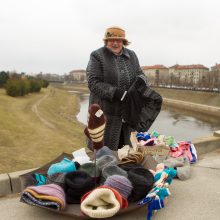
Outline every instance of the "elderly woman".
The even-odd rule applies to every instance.
[[[88,86],[90,90],[90,98],[89,105],[96,103],[101,107],[107,119],[107,121],[104,136],[104,145],[115,151],[125,145],[130,144],[130,135],[132,130],[127,123],[124,123],[121,116],[123,108],[122,102],[126,97],[126,93],[137,76],[143,73],[140,67],[138,59],[134,51],[127,49],[126,47],[129,43],[125,36],[125,31],[119,27],[111,27],[106,30],[104,38],[104,46],[92,52],[90,58],[87,69]],[[89,142],[88,146],[91,150],[91,145]]]

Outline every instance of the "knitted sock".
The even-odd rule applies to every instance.
[[[152,216],[154,210],[159,210],[163,208],[164,208],[164,202],[162,200],[158,199],[155,199],[151,201],[148,206],[148,211],[147,220],[151,220]]]
[[[97,149],[97,150],[103,147],[103,140],[106,121],[104,114],[99,105],[95,104],[92,104],[89,108],[88,117],[88,124],[84,131],[85,135],[92,141],[93,145],[93,149]]]
[[[177,167],[177,177],[181,180],[186,180],[190,178],[190,163],[188,157],[185,157],[184,166],[182,167]]]
[[[38,186],[47,184],[46,183],[46,177],[43,175],[38,173],[34,173],[34,177],[36,181],[36,185]]]

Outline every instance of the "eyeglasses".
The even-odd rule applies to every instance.
[[[119,39],[109,39],[108,41],[111,43],[119,43],[117,44],[123,43],[123,40]]]

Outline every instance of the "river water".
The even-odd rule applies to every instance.
[[[153,124],[149,130],[149,132],[156,131],[162,134],[166,135],[170,135],[174,137],[176,141],[188,140],[192,140],[203,136],[207,136],[211,134],[216,130],[220,130],[220,123],[216,118],[187,111],[183,111],[172,108],[165,107],[161,111]],[[81,106],[79,114],[77,115],[77,119],[81,122],[85,124],[87,123],[88,100],[89,96],[88,94],[82,94],[84,95],[79,95],[80,99],[80,104]]]

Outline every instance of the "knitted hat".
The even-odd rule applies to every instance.
[[[112,155],[107,155],[100,157],[97,161],[97,163],[96,163],[100,170],[101,170],[106,166],[112,165],[116,165],[118,162],[116,157]]]
[[[119,39],[123,40],[123,41],[125,45],[129,44],[129,43],[125,36],[125,30],[122,29],[122,28],[115,26],[111,27],[110,27],[106,29],[104,38],[102,39],[105,41],[111,39]]]
[[[92,141],[93,145],[93,149],[99,149],[103,147],[103,140],[106,122],[106,118],[105,118],[104,114],[99,105],[95,104],[93,104],[89,107],[88,116],[88,124],[84,131],[84,132],[88,138]]]
[[[124,198],[128,198],[129,194],[130,195],[133,188],[132,184],[131,183],[125,176],[117,175],[111,175],[113,176],[109,176],[106,180],[104,184],[106,186],[108,186],[117,190]]]
[[[132,154],[131,154],[126,157],[122,158],[120,162],[119,161],[120,166],[121,164],[132,163],[140,164],[143,160],[144,158],[144,153],[142,152],[136,152]]]
[[[82,196],[83,195],[87,192],[91,190],[95,187],[95,183],[91,176],[84,171],[74,171],[76,172],[71,172],[66,174],[64,181],[64,188],[66,195],[66,199],[67,203],[71,204],[80,203],[80,200]]]
[[[106,218],[114,216],[120,209],[121,208],[127,208],[128,204],[127,200],[122,197],[118,191],[112,188],[106,186],[102,186],[97,188],[90,192],[88,192],[82,197],[81,202],[81,210],[84,214],[89,216],[93,218]]]
[[[131,163],[125,163],[127,164],[123,164],[119,165],[121,169],[122,169],[128,172],[130,170],[136,168],[143,168],[143,166],[139,164]]]
[[[113,155],[113,154],[112,150],[107,147],[108,146],[104,146],[96,152],[96,157],[97,159],[103,156],[108,155]]]
[[[60,205],[60,209],[62,210],[64,209],[66,205],[65,200],[65,194],[62,188],[59,186],[55,184],[46,184],[48,185],[34,186],[30,186],[25,189],[24,192],[26,192],[30,193],[33,197],[29,197],[29,201],[35,203],[37,203],[39,207],[41,203],[41,205],[46,207],[48,205],[46,204],[42,204],[41,201],[45,201],[58,203]],[[23,196],[21,196],[21,201],[22,200]],[[25,196],[29,196],[27,193]],[[34,199],[31,198],[35,197],[34,198]],[[25,201],[27,201],[26,199]]]
[[[128,171],[128,178],[131,182],[133,186],[133,190],[132,190],[131,194],[128,199],[132,202],[134,202],[144,198],[152,188],[154,183],[154,177],[152,173],[148,170],[144,168],[135,168]]]
[[[79,171],[84,171],[92,177],[95,182],[95,175],[96,177],[96,181],[98,184],[100,177],[100,170],[97,165],[96,167],[95,164],[96,163],[91,162],[87,162],[89,163],[86,163],[80,166]]]
[[[123,146],[122,148],[118,149],[117,153],[118,155],[119,160],[121,160],[126,157],[130,154],[134,153],[135,152],[134,148],[133,148],[128,145]]]
[[[46,184],[51,184],[53,183],[58,185],[62,187],[63,189],[64,185],[64,180],[66,173],[54,173],[56,174],[48,175],[47,178]]]
[[[127,172],[119,167],[120,166],[114,165],[107,165],[109,166],[105,166],[102,171],[101,177],[101,181],[99,182],[104,183],[105,180],[110,176],[115,175],[119,175],[127,177],[128,176]]]
[[[54,175],[52,174],[64,172],[66,173],[69,172],[76,171],[78,165],[74,162],[73,162],[67,158],[64,158],[63,160],[57,163],[51,165],[48,170],[47,173],[49,175]]]

